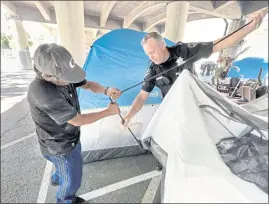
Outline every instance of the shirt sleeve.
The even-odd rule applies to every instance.
[[[154,89],[155,85],[155,79],[154,79],[147,81],[149,78],[154,76],[154,73],[151,67],[147,70],[147,74],[146,72],[144,79],[145,81],[142,85],[142,90],[147,91],[145,92],[150,92]]]
[[[86,84],[87,82],[87,81],[85,78],[84,80],[78,83],[73,83],[73,85],[75,88],[80,87]]]
[[[75,107],[70,104],[62,97],[55,99],[50,101],[46,103],[41,103],[43,104],[39,105],[42,110],[59,125],[63,124],[72,119],[77,115],[77,111]]]
[[[184,61],[198,54],[196,61],[203,58],[208,58],[213,52],[213,42],[201,42],[197,43],[193,42],[195,43],[178,43],[178,44],[175,48],[175,54],[179,57],[183,58]]]

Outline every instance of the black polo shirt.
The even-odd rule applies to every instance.
[[[160,73],[177,65],[178,62],[181,63],[192,57],[198,53],[200,55],[194,60],[196,61],[202,58],[207,58],[212,54],[213,50],[213,42],[193,43],[184,43],[179,42],[175,46],[167,47],[168,51],[169,51],[170,55],[167,61],[159,65],[157,65],[152,62],[146,73],[144,80],[146,80]],[[174,69],[162,75],[163,77],[167,78],[170,82],[169,84],[159,83],[160,77],[151,80],[143,83],[142,90],[147,92],[151,92],[156,85],[161,90],[163,97],[167,94],[172,85],[176,80],[178,76],[182,71],[183,69],[187,69],[191,71],[193,67],[193,63],[186,63],[184,66],[178,69]]]
[[[31,115],[36,127],[36,131],[42,154],[47,155],[63,155],[73,149],[75,145],[79,142],[80,136],[80,128],[66,122],[73,118],[80,112],[80,108],[76,88],[83,85],[88,81],[85,80],[80,83],[76,84],[70,84],[66,86],[57,86],[51,83],[37,77],[31,82],[29,87],[27,97],[30,108]]]

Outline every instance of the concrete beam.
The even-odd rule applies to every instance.
[[[166,12],[162,13],[156,16],[150,20],[145,23],[143,27],[144,32],[148,32],[148,30],[149,30],[154,26],[160,23],[161,22],[165,21],[166,17]]]
[[[238,2],[241,4],[242,11],[244,16],[246,16],[256,11],[268,8],[268,1],[242,1]]]
[[[211,0],[209,1],[189,1],[190,4],[196,7],[202,8],[207,10],[212,11],[216,8],[215,7],[214,5],[216,1],[219,1],[217,0]]]
[[[225,8],[233,4],[238,3],[237,1],[215,1],[215,7],[214,12],[217,12],[224,9]]]
[[[142,14],[151,10],[152,9],[156,8],[156,7],[161,5],[165,5],[167,3],[155,1],[144,1],[138,5],[129,15],[124,18],[123,27],[123,28],[127,28]]]
[[[205,19],[214,18],[214,17],[207,15],[206,15],[202,13],[199,14],[201,15],[196,15],[198,14],[194,15],[192,14],[188,15],[187,23],[188,22],[194,21],[198,20],[202,20]],[[165,33],[165,24],[163,23],[160,24],[155,26],[159,29],[157,30],[160,30],[160,33]]]
[[[20,6],[21,7],[17,7],[17,12],[20,17],[21,20],[27,21],[31,21],[44,23],[57,24],[55,11],[54,10],[50,10],[50,15],[51,19],[50,21],[46,21],[36,7]],[[96,16],[86,15],[84,15],[85,25],[86,28],[91,28],[104,29],[111,30],[118,29],[122,28],[122,20],[121,20],[110,18],[107,19],[106,27],[100,26],[100,17]],[[130,27],[130,28],[135,30],[142,31],[143,24],[133,23]]]
[[[145,23],[143,27],[143,31],[146,32],[156,25],[160,23],[165,21],[166,19],[166,12],[162,12],[164,13],[161,13]],[[198,12],[188,12],[188,14],[193,14]]]
[[[91,46],[95,39],[97,35],[98,31],[98,29],[85,29],[85,42],[87,47]]]
[[[146,31],[143,32],[147,32],[150,33],[151,32],[155,32],[160,33],[160,29],[159,31],[158,27],[154,26],[152,27]]]
[[[98,34],[94,40],[96,40],[103,36],[105,34]]]
[[[8,14],[13,15],[17,16],[15,15],[17,15],[16,5],[14,3],[7,1],[1,1],[1,6],[6,10]]]
[[[99,29],[93,29],[92,32],[92,36],[94,40],[97,36]]]
[[[112,9],[117,2],[118,1],[106,1],[103,6],[101,12],[100,22],[100,26],[105,26],[106,23],[109,15]]]
[[[189,9],[200,13],[204,13],[209,15],[221,18],[232,19],[232,20],[235,19],[239,19],[241,18],[241,14],[240,13],[236,13],[232,15],[221,14],[214,11],[210,11],[196,6],[194,6],[190,4],[190,5]]]
[[[34,2],[36,6],[40,12],[43,16],[45,20],[49,21],[51,20],[50,13],[49,9],[48,9],[44,3],[45,2],[40,1],[36,1]]]
[[[203,13],[195,13],[197,14],[192,14],[188,15],[188,17],[187,22],[196,21],[197,20],[201,20],[205,19],[214,18],[214,17],[207,15]]]

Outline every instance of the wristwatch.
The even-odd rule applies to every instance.
[[[107,94],[107,90],[108,92],[109,87],[106,87],[104,93],[106,96]]]

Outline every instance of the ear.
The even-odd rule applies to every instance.
[[[165,50],[166,46],[164,43],[160,43],[162,44],[160,45],[162,50]]]
[[[42,73],[41,76],[44,80],[49,81],[51,81],[51,77],[53,76],[49,75],[48,75],[44,73]]]

